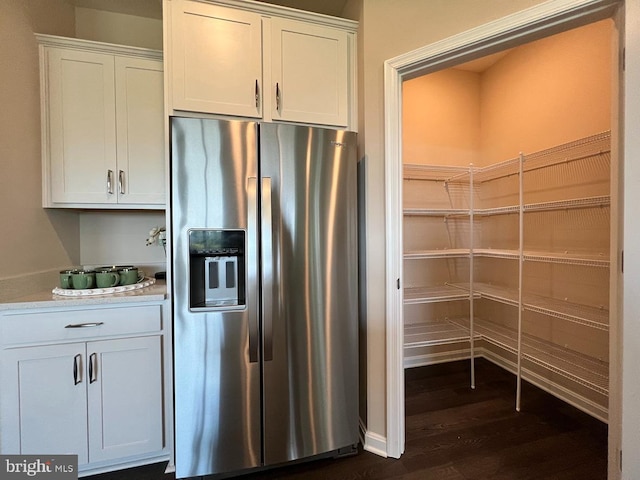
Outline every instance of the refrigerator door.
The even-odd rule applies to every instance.
[[[255,123],[186,118],[172,118],[171,171],[174,343],[176,477],[181,478],[243,469],[261,465],[261,404],[258,329],[257,238],[257,127]],[[247,298],[244,305],[229,307],[195,307],[190,302],[190,288],[205,288],[194,286],[190,269],[212,259],[190,256],[189,237],[206,237],[207,229],[230,229],[235,238],[246,238],[245,245],[240,246],[247,261],[240,274],[247,287]]]
[[[262,273],[263,291],[262,301],[264,373],[264,464],[270,465],[332,451],[358,443],[357,381],[357,323],[356,142],[355,133],[278,124],[261,124]]]

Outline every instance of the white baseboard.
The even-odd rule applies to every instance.
[[[387,456],[387,446],[386,437],[378,434],[367,431],[366,427],[360,418],[360,435],[361,441],[363,445],[364,450],[379,456],[386,458]]]

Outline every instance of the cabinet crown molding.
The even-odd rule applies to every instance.
[[[357,33],[358,22],[353,20],[312,12],[305,11],[283,6],[268,4],[259,1],[249,0],[190,0],[201,3],[205,3],[225,6],[257,13],[267,16],[276,16],[280,18],[284,18],[303,21],[311,23],[343,29],[353,33]],[[178,0],[165,0],[169,2]]]
[[[92,51],[117,55],[124,55],[145,58],[162,60],[163,56],[163,52],[158,50],[107,43],[89,40],[35,33],[35,36],[39,44],[43,46],[63,48],[80,49],[84,51]]]

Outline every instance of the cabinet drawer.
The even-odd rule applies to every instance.
[[[74,340],[116,335],[124,335],[158,331],[162,329],[161,305],[150,305],[146,306],[82,309],[37,313],[24,313],[10,314],[0,318],[0,338],[3,345],[38,343],[42,342]]]

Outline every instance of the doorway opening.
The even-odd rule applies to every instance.
[[[609,249],[609,232],[616,229],[617,210],[615,197],[607,217],[600,216],[602,205],[594,205],[585,218],[533,212],[531,205],[609,196],[612,171],[611,144],[616,142],[616,106],[617,38],[612,2],[566,7],[560,22],[548,4],[528,10],[527,15],[515,16],[390,61],[385,64],[387,216],[388,286],[402,278],[403,290],[389,288],[387,298],[388,317],[387,449],[389,456],[399,456],[404,449],[404,368],[482,355],[519,376],[514,405],[520,409],[520,379],[524,370],[524,378],[604,421],[609,413],[617,416],[618,391],[609,391],[609,344],[615,341],[615,308],[608,315],[609,299],[616,297],[614,244]],[[572,374],[565,367],[539,359],[559,356],[557,350],[533,356],[530,349],[554,345],[594,360],[603,376],[585,386],[584,378],[575,378],[577,394],[568,396],[565,382]],[[577,57],[564,50],[578,35],[607,37],[603,50],[609,69],[575,72]],[[592,260],[591,253],[606,259],[598,264],[567,263],[560,257],[573,255],[560,245],[575,245],[578,238],[559,240],[560,229],[544,236],[539,225],[560,225],[568,219],[587,228],[580,236],[602,242],[592,250],[582,243],[577,259]],[[568,319],[560,307],[539,308],[530,301],[531,295],[579,304],[597,301],[607,317]],[[568,172],[555,160],[572,148],[580,149],[591,142],[608,144],[608,156],[596,154],[604,148],[599,143],[589,164]],[[492,286],[511,283],[516,296],[481,292],[473,283]],[[459,290],[459,298],[441,301],[443,293],[427,289],[438,282]],[[599,296],[572,302],[585,288],[585,282],[596,286]],[[486,173],[504,168],[504,175],[490,188],[477,186],[497,180]],[[578,280],[571,292],[559,287],[572,273]],[[538,166],[526,174],[518,170],[525,163],[519,152]],[[581,98],[580,88],[601,93],[595,106],[592,98]],[[478,314],[501,320],[489,325],[472,322]],[[610,431],[609,451],[615,451],[620,431]],[[514,213],[490,212],[486,209],[518,206]],[[510,97],[509,84],[520,87],[520,100]],[[551,178],[551,189],[562,193],[561,200],[544,191]],[[617,377],[617,359],[611,358],[611,377]],[[564,182],[578,179],[572,194]],[[474,368],[471,360],[470,385],[475,386]],[[518,318],[524,304],[531,307],[524,317]],[[572,81],[560,78],[572,70],[575,74]],[[442,94],[444,88],[458,91],[455,96]],[[518,181],[528,176],[526,193]],[[416,130],[406,124],[411,115],[415,120]],[[428,222],[440,222],[440,234]],[[424,325],[424,318],[436,319],[433,325]],[[415,326],[407,336],[404,324]],[[419,205],[422,200],[436,202],[426,206]],[[573,111],[574,121],[566,120]]]

